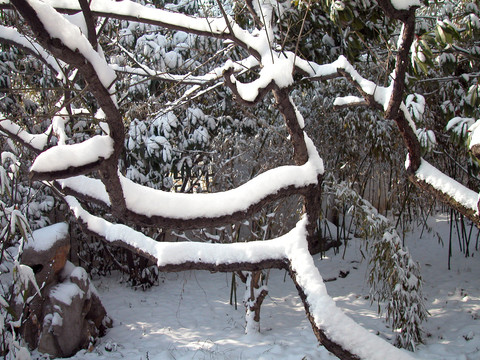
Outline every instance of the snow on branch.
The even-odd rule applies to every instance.
[[[91,178],[83,175],[79,175],[63,179],[59,179],[55,181],[63,191],[68,194],[80,199],[93,202],[104,207],[110,207],[111,205],[110,199],[103,183],[100,179]]]
[[[365,100],[365,99],[360,97],[354,96],[345,96],[343,97],[337,97],[334,101],[333,106],[337,108],[341,107],[362,106],[367,106],[368,104]]]
[[[217,80],[221,79],[225,70],[232,68],[235,73],[243,73],[259,65],[258,61],[252,55],[243,60],[232,62],[216,68],[203,75],[194,76],[191,73],[182,75],[173,74],[166,72],[162,72],[160,73],[143,65],[139,68],[127,66],[122,66],[115,64],[110,65],[115,71],[138,75],[145,76],[168,82],[182,83],[189,85],[203,85],[212,83]]]
[[[90,214],[82,208],[79,202],[73,196],[67,196],[66,200],[72,211],[88,230],[110,242],[121,246],[125,245],[154,261],[161,271],[173,271],[174,266],[181,268],[182,264],[189,263],[189,269],[199,269],[217,271],[222,271],[221,264],[228,271],[245,270],[245,263],[258,263],[264,266],[266,262],[272,261],[274,265],[269,267],[286,268],[284,248],[287,240],[296,235],[295,230],[277,239],[244,243],[222,244],[191,242],[158,242],[131,228],[122,224],[113,224],[101,218]],[[254,269],[259,270],[264,268],[257,265]]]
[[[110,158],[114,151],[113,146],[113,139],[108,136],[97,135],[81,143],[69,145],[58,145],[43,152],[37,156],[30,170],[34,179],[43,180],[53,180],[66,177],[88,173],[100,165],[106,159]]]
[[[126,20],[159,26],[172,30],[178,30],[199,35],[213,37],[230,41],[243,48],[257,59],[262,59],[263,64],[269,56],[273,62],[275,53],[272,49],[272,28],[270,24],[274,10],[271,5],[265,4],[257,9],[263,12],[262,24],[267,24],[261,29],[257,29],[252,32],[243,29],[230,17],[217,17],[213,18],[197,17],[144,5],[128,0],[117,1],[111,0],[92,0],[89,4],[91,15]],[[45,6],[50,6],[59,12],[76,13],[82,10],[78,0],[44,0]],[[10,8],[10,3],[14,4],[19,0],[0,0],[0,8]],[[304,65],[308,62],[300,61]]]
[[[32,7],[43,26],[51,38],[59,39],[64,45],[74,52],[78,51],[92,64],[98,77],[105,88],[109,89],[116,79],[116,74],[108,65],[105,60],[92,46],[79,27],[73,24],[60,14],[48,4],[37,0],[27,0],[28,4]]]
[[[15,28],[6,26],[0,25],[0,42],[5,42],[16,46],[30,53],[40,59],[60,76],[63,74],[62,69],[66,67],[66,64],[62,61],[54,57],[47,52],[45,50],[42,46],[35,41],[20,33]]]
[[[54,56],[77,68],[84,77],[88,84],[90,90],[97,99],[103,111],[106,115],[106,119],[109,124],[112,137],[115,141],[115,150],[118,154],[123,148],[124,132],[122,120],[117,108],[112,86],[116,78],[115,72],[108,66],[103,55],[95,50],[83,34],[79,27],[70,22],[45,2],[34,0],[13,0],[12,3],[17,11],[24,17],[35,34],[39,43]]]
[[[268,56],[262,56],[262,68],[259,73],[259,78],[249,83],[242,83],[235,78],[233,74],[235,68],[233,62],[229,61],[225,66],[224,77],[227,85],[237,97],[237,101],[247,105],[253,105],[259,101],[270,91],[275,87],[282,88],[286,88],[293,84],[293,78],[295,59],[295,54],[291,52],[272,52],[271,58]]]
[[[360,75],[344,56],[340,56],[337,60],[330,64],[320,65],[309,62],[309,68],[304,68],[311,80],[322,80],[343,77],[352,83],[363,97],[364,101],[363,103],[359,97],[340,97],[335,100],[335,105],[345,106],[355,104],[366,104],[373,108],[384,112],[386,118],[394,120],[396,122],[409,153],[411,161],[407,163],[410,167],[406,170],[413,174],[420,165],[421,152],[415,124],[407,108],[403,102],[405,69],[405,60],[402,58],[408,58],[408,51],[414,29],[414,25],[410,24],[413,15],[409,11],[408,23],[403,29],[400,44],[401,48],[397,57],[397,64],[396,69],[392,77],[392,81],[389,87],[383,87],[367,79]]]
[[[402,360],[411,360],[415,359],[407,351],[399,349],[365,329],[346,315],[336,305],[334,301],[328,294],[324,281],[309,252],[305,234],[296,237],[287,243],[286,256],[290,264],[290,275],[294,282],[306,308],[307,315],[317,336],[321,338],[321,343],[341,359],[358,359],[381,360],[389,359]],[[302,226],[305,219],[297,223],[297,229]]]
[[[92,0],[90,3],[90,11],[92,15],[138,22],[160,26],[173,30],[179,30],[199,35],[209,36],[232,41],[244,48],[257,57],[259,57],[259,44],[256,40],[258,34],[250,34],[248,31],[244,30],[232,20],[229,25],[223,17],[213,18],[208,18],[196,17],[184,14],[151,7],[127,0],[118,1],[110,0]],[[78,0],[46,0],[45,3],[54,8],[59,12],[72,13],[76,13],[82,10]],[[10,1],[2,0],[0,3],[0,7],[4,8],[8,8],[10,3],[15,4],[15,0]],[[234,33],[231,33],[231,28]]]
[[[310,161],[301,166],[284,166],[273,169],[261,174],[244,184],[234,189],[218,193],[187,194],[166,192],[139,185],[122,176],[121,181],[128,209],[138,214],[142,214],[146,216],[158,216],[185,220],[200,217],[219,217],[248,209],[251,205],[259,202],[270,195],[290,187],[300,189],[317,183],[317,177],[320,169],[316,168]],[[210,204],[207,208],[205,204]]]
[[[300,166],[293,165],[278,167],[261,174],[244,184],[234,189],[222,192],[213,193],[186,194],[161,191],[137,184],[130,180],[120,175],[120,181],[129,216],[146,225],[151,225],[173,227],[180,229],[199,227],[199,222],[211,225],[215,223],[224,223],[236,217],[241,218],[256,211],[267,202],[290,195],[304,192],[311,186],[316,186],[318,182],[318,176],[323,173],[323,163],[316,152],[312,152],[308,162]],[[99,180],[82,176],[78,176],[57,181],[65,192],[81,198],[92,199],[107,207],[111,205],[103,183]]]
[[[306,62],[296,61],[298,67],[302,69],[308,76],[307,80],[313,81],[322,80],[326,80],[343,77],[350,81],[355,86],[362,96],[365,102],[370,106],[377,109],[385,111],[387,109],[392,90],[392,86],[388,87],[381,86],[361,76],[358,72],[345,56],[341,55],[337,60],[331,63],[319,65],[313,62]],[[343,105],[345,105],[345,101],[337,100]],[[356,97],[357,101],[360,98]]]
[[[341,358],[379,360],[389,359],[404,360],[413,360],[412,356],[407,352],[397,348],[360,326],[342,312],[328,294],[322,278],[308,250],[306,224],[306,218],[300,220],[290,232],[276,239],[243,243],[223,244],[188,242],[158,242],[122,224],[113,224],[101,218],[89,214],[74,197],[67,196],[66,200],[75,216],[86,229],[111,243],[131,249],[154,261],[159,267],[159,271],[174,271],[195,269],[217,271],[258,270],[268,268],[281,268],[288,269],[305,307],[306,313],[317,336],[332,352]]]
[[[469,189],[455,180],[451,178],[427,162],[426,160],[422,159],[421,164],[415,175],[417,179],[430,185],[442,193],[458,202],[463,207],[474,212],[477,216],[479,212],[477,206],[479,198],[479,193]]]
[[[48,133],[36,134],[31,134],[25,130],[15,123],[10,120],[2,120],[2,117],[0,117],[0,131],[4,132],[14,139],[20,142],[25,146],[29,148],[35,152],[43,151],[46,147],[48,142],[49,137]]]
[[[440,172],[421,158],[420,143],[417,136],[416,126],[403,101],[405,86],[404,81],[408,56],[413,39],[415,27],[415,20],[414,9],[408,6],[408,11],[397,12],[391,9],[391,3],[387,0],[383,0],[378,3],[383,7],[388,16],[400,19],[404,24],[401,35],[395,70],[391,84],[388,88],[382,87],[362,77],[342,55],[333,63],[325,65],[310,64],[311,70],[307,72],[311,79],[327,79],[342,76],[351,82],[361,94],[367,104],[372,107],[384,111],[386,117],[396,122],[409,153],[409,160],[405,163],[411,181],[423,189],[428,191],[465,215],[479,226],[478,207],[478,194]],[[335,105],[356,102],[361,98],[338,98]]]
[[[410,15],[410,11],[414,10],[422,5],[420,0],[378,0],[378,3],[390,18],[396,19],[404,21]]]

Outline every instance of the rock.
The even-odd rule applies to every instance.
[[[70,247],[67,224],[62,223],[33,232],[33,239],[27,243],[22,258],[22,263],[28,265],[34,269],[37,282],[41,288],[41,297],[35,296],[26,309],[26,320],[21,328],[22,336],[32,349],[37,348],[40,352],[45,353],[53,357],[68,357],[73,355],[79,350],[87,347],[99,336],[103,336],[108,328],[112,326],[112,322],[102,304],[96,290],[84,269],[76,266],[67,260]],[[35,292],[30,291],[30,296]]]
[[[50,289],[44,303],[44,315],[41,334],[38,344],[38,351],[57,357],[70,357],[82,348],[87,348],[94,339],[105,334],[107,328],[112,326],[111,320],[108,316],[85,270],[67,261],[66,265],[60,275],[61,282]]]
[[[56,281],[58,274],[64,267],[67,260],[70,248],[70,240],[68,230],[68,225],[65,223],[59,223],[33,232],[32,237],[25,245],[22,256],[22,263],[31,267],[34,271],[38,287],[47,286]]]

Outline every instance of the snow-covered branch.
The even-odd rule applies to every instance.
[[[256,271],[268,268],[282,268],[288,270],[304,303],[306,312],[318,340],[330,351],[343,359],[412,359],[409,354],[395,348],[356,324],[339,310],[327,293],[321,277],[310,254],[312,244],[317,244],[315,229],[321,207],[321,189],[323,163],[312,141],[304,131],[304,120],[290,95],[295,73],[307,74],[312,80],[343,76],[352,82],[369,105],[386,112],[402,126],[414,130],[405,107],[393,98],[404,88],[394,85],[386,89],[360,76],[344,57],[329,65],[318,65],[301,59],[295,53],[274,49],[272,21],[275,12],[269,1],[248,2],[260,27],[251,31],[243,29],[223,11],[223,16],[218,18],[201,18],[154,8],[130,1],[96,0],[10,0],[30,28],[41,47],[77,70],[104,114],[108,126],[107,135],[93,137],[78,144],[68,145],[64,143],[40,153],[31,169],[34,178],[54,180],[53,185],[60,187],[72,212],[86,231],[102,237],[110,243],[125,247],[154,261],[163,272],[196,269],[216,271]],[[219,82],[222,76],[241,104],[258,103],[269,91],[273,93],[278,111],[284,118],[294,152],[295,166],[283,166],[267,171],[233,190],[216,193],[185,194],[160,191],[133,182],[120,173],[119,160],[125,145],[125,126],[115,98],[116,71],[133,72],[161,80],[196,84],[183,95],[188,97],[195,90]],[[109,66],[97,42],[93,22],[95,15],[133,21],[225,40],[238,46],[246,58],[239,62],[228,61],[202,76],[160,74],[142,65],[139,69]],[[272,202],[293,194],[303,195],[305,216],[287,235],[268,241],[231,244],[218,244],[183,242],[177,243],[157,242],[120,222],[142,226],[183,229],[208,227],[243,220]],[[81,206],[79,200],[94,201],[102,205],[119,223],[115,224],[88,212]],[[86,33],[59,13],[83,12],[87,29]],[[249,83],[241,83],[234,75],[254,68],[259,70],[257,79]],[[1,126],[25,142],[34,140],[11,123],[1,122]],[[88,174],[98,170],[100,179],[76,175]],[[35,145],[35,150],[44,150],[45,146]],[[395,81],[404,81],[399,72]],[[0,0],[0,4],[9,5],[8,0]]]
[[[143,225],[180,229],[198,228],[229,223],[246,218],[259,210],[266,204],[278,199],[295,194],[302,194],[306,195],[310,188],[318,186],[318,178],[323,172],[323,163],[316,153],[312,153],[310,161],[300,166],[285,166],[272,169],[260,175],[237,188],[228,191],[216,193],[185,194],[168,192],[152,189],[135,183],[120,175],[122,190],[126,204],[127,218]],[[106,207],[111,206],[104,184],[99,180],[82,176],[57,181],[63,190],[80,198],[92,199]]]
[[[58,145],[47,150],[38,155],[30,169],[33,179],[38,180],[54,180],[77,175],[87,174],[99,168],[105,160],[110,158],[113,153],[113,141],[111,137],[107,136],[95,136],[81,143],[70,145]]]
[[[231,62],[213,69],[204,75],[192,75],[191,73],[182,75],[173,74],[169,72],[159,72],[153,69],[151,69],[143,65],[141,68],[126,66],[122,66],[115,64],[109,66],[116,71],[131,74],[150,77],[151,78],[167,82],[180,83],[188,85],[206,85],[211,84],[218,80],[222,79],[224,71],[228,70],[234,73],[239,73],[241,74],[254,68],[259,66],[258,62],[252,55],[243,60],[239,61]]]
[[[239,25],[233,22],[229,25],[223,17],[215,18],[203,18],[191,16],[175,12],[150,7],[128,0],[123,0],[120,2],[112,0],[94,0],[90,2],[90,10],[92,15],[119,19],[145,23],[160,26],[168,29],[184,31],[190,33],[232,41],[259,59],[262,48],[261,43],[257,41],[257,34],[250,34],[248,31],[241,29]],[[50,0],[45,2],[60,12],[69,13],[76,13],[82,10],[80,5],[77,0]],[[10,3],[16,6],[14,1],[1,0],[0,7],[8,8]],[[229,30],[232,29],[233,33]]]
[[[321,343],[333,353],[343,359],[356,359],[383,360],[387,358],[399,360],[412,360],[412,356],[407,352],[396,348],[356,323],[342,312],[328,295],[324,282],[308,250],[306,224],[306,219],[301,220],[290,232],[276,239],[243,243],[221,244],[181,242],[172,243],[166,242],[158,242],[124,225],[111,223],[101,218],[93,216],[83,209],[75,198],[67,197],[66,199],[74,214],[86,229],[112,243],[132,249],[155,262],[161,271],[174,271],[195,269],[217,271],[252,271],[270,268],[280,268],[287,269],[299,292],[315,334]]]
[[[304,68],[309,80],[325,80],[342,77],[350,81],[362,96],[354,96],[342,97],[335,99],[334,106],[346,106],[367,105],[384,113],[386,118],[395,120],[409,154],[406,166],[409,178],[413,183],[451,206],[480,226],[478,206],[478,194],[470,190],[465,186],[448,177],[421,158],[421,148],[417,133],[415,124],[403,101],[405,86],[405,75],[408,63],[410,49],[415,33],[415,8],[420,5],[418,1],[408,1],[404,2],[385,0],[380,0],[379,4],[390,18],[399,19],[403,24],[396,60],[396,67],[392,77],[392,84],[388,87],[383,87],[361,76],[347,60],[342,56],[331,64],[321,65],[310,63],[310,68]]]
[[[46,51],[42,46],[32,39],[18,32],[18,30],[12,27],[0,25],[0,42],[8,43],[22,49],[38,58],[53,70],[59,76],[63,76],[63,69],[65,68],[66,64],[62,61],[54,57]]]
[[[422,158],[420,168],[414,173],[416,174],[410,176],[411,181],[413,182],[423,189],[432,194],[457,210],[471,220],[480,227],[479,209],[478,208],[479,194],[453,179],[437,169]]]
[[[37,153],[44,150],[48,143],[49,136],[48,132],[40,134],[31,134],[25,130],[15,123],[10,120],[5,120],[0,117],[0,131],[4,132],[10,137],[20,142],[24,146]]]
[[[91,44],[78,27],[71,23],[46,3],[35,0],[13,0],[12,4],[28,23],[32,30],[36,35],[38,42],[48,51],[65,62],[76,67],[87,82],[90,90],[97,100],[105,115],[109,128],[109,135],[113,141],[113,151],[106,161],[99,161],[99,157],[90,159],[94,162],[90,164],[82,163],[79,168],[72,167],[67,171],[70,176],[84,174],[89,171],[89,165],[93,170],[102,165],[101,176],[106,180],[107,191],[114,205],[114,212],[120,214],[125,210],[125,201],[123,195],[118,190],[120,186],[117,172],[118,158],[123,149],[125,136],[122,116],[118,110],[115,96],[113,95],[116,76],[115,72],[108,66],[103,55],[92,48]]]

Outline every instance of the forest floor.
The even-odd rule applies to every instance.
[[[318,344],[307,319],[301,302],[292,282],[285,271],[271,270],[268,276],[269,293],[262,306],[260,334],[244,335],[244,308],[242,304],[244,284],[237,284],[237,309],[229,303],[232,275],[200,271],[160,274],[160,284],[145,291],[135,290],[121,282],[118,275],[94,280],[108,313],[114,321],[114,327],[88,351],[82,350],[70,359],[75,360],[131,359],[139,360],[196,359],[264,359],[326,360],[336,358]],[[430,231],[423,229],[421,224],[406,235],[405,242],[415,260],[420,263],[424,280],[424,293],[430,317],[425,324],[425,344],[419,345],[415,354],[419,359],[471,360],[480,359],[480,252],[475,250],[477,233],[474,229],[470,246],[470,258],[461,251],[455,228],[452,246],[451,270],[448,269],[449,224],[447,217],[438,216],[429,220]],[[366,249],[360,240],[349,241],[343,258],[343,246],[337,255],[331,249],[323,259],[315,255],[316,263],[324,279],[331,280],[326,283],[328,291],[339,307],[360,324],[389,341],[393,340],[393,335],[384,318],[377,313],[378,307],[368,299],[367,262],[362,256]],[[340,272],[348,275],[341,278]],[[42,358],[37,354],[33,358]]]

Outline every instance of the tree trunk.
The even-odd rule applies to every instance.
[[[245,333],[248,334],[260,332],[260,312],[262,303],[268,292],[267,287],[261,284],[262,271],[255,271],[251,272],[247,272],[245,277],[243,273],[241,277],[246,284],[246,289],[244,299],[243,301],[246,308],[246,322]]]

